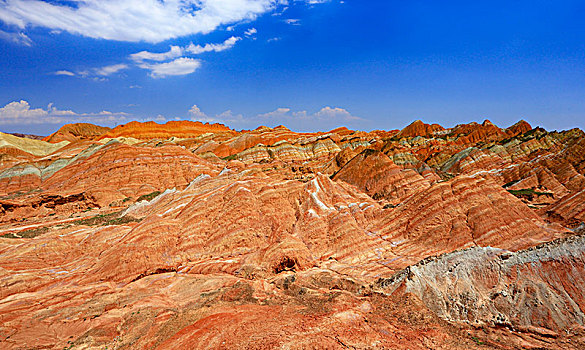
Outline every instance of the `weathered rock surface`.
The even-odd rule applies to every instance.
[[[53,144],[43,141],[33,139],[18,137],[10,134],[0,133],[0,148],[9,147],[15,148],[20,150],[31,154],[37,156],[44,156],[56,151],[60,148],[64,147],[69,142],[61,142]]]
[[[399,132],[396,136],[397,138],[410,137],[420,137],[418,136],[426,137],[430,137],[434,135],[434,133],[446,130],[441,126],[437,124],[426,124],[420,120],[417,120],[407,126]]]
[[[103,348],[265,348],[458,349],[481,348],[509,349],[532,348],[580,349],[585,348],[584,305],[584,229],[585,135],[580,129],[551,133],[522,121],[504,130],[486,121],[449,128],[416,122],[401,131],[362,132],[339,128],[328,132],[296,133],[282,126],[237,132],[224,126],[189,122],[131,123],[107,131],[82,125],[65,127],[50,137],[69,141],[57,144],[9,136],[0,150],[0,349],[42,348],[70,349]]]
[[[402,271],[391,279],[377,281],[379,285],[398,294],[411,293],[419,297],[428,308],[445,320],[468,323],[477,326],[503,327],[520,332],[532,332],[548,338],[546,342],[533,345],[549,348],[561,334],[576,329],[583,329],[585,325],[585,235],[555,241],[515,253],[490,247],[476,247],[427,259]],[[584,344],[573,344],[574,348],[578,348]]]
[[[405,169],[398,166],[385,154],[379,151],[368,149],[362,152],[344,165],[333,177],[334,180],[342,180],[357,187],[362,191],[368,194],[374,199],[379,199],[383,198],[391,202],[395,205],[400,203],[405,199],[417,193],[430,187],[431,183],[417,172],[411,169]]]
[[[76,123],[74,124],[68,124],[60,128],[59,130],[43,139],[45,141],[52,143],[57,143],[62,141],[66,141],[73,142],[83,140],[92,140],[99,137],[112,129],[108,127],[104,127],[86,123]]]
[[[165,124],[160,124],[153,122],[145,122],[143,123],[134,121],[127,124],[120,125],[98,137],[101,138],[111,138],[130,137],[141,140],[160,139],[167,139],[172,137],[181,138],[192,138],[207,133],[220,133],[235,134],[236,132],[221,124],[214,124],[186,121],[170,121]]]

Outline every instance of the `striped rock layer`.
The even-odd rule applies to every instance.
[[[584,249],[585,134],[578,129],[552,133],[522,121],[503,129],[488,121],[445,127],[418,121],[400,131],[356,131],[340,128],[325,132],[297,133],[282,126],[237,132],[222,125],[191,122],[131,123],[111,129],[82,125],[66,126],[42,141],[1,134],[0,159],[0,349],[47,348],[173,349],[177,348],[398,349],[542,348],[577,349],[585,348]]]

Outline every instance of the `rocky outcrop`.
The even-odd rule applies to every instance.
[[[404,138],[421,136],[424,137],[432,137],[435,133],[444,131],[445,129],[441,126],[437,124],[426,124],[420,120],[416,120],[397,133],[395,137],[398,138]]]
[[[0,348],[306,348],[415,349],[526,348],[581,349],[585,347],[583,300],[585,263],[583,225],[585,134],[578,130],[551,132],[521,122],[502,130],[488,121],[446,129],[416,122],[399,136],[397,131],[362,132],[339,128],[328,132],[296,133],[282,126],[237,132],[222,126],[197,123],[130,123],[93,139],[90,131],[61,145],[18,138],[0,149]]]
[[[385,154],[377,150],[366,149],[352,159],[339,170],[333,177],[334,180],[342,180],[357,187],[362,191],[366,193],[376,200],[383,198],[396,205],[416,193],[424,190],[430,187],[430,183],[422,176],[412,169],[405,169],[398,166]]]
[[[15,148],[20,150],[31,154],[37,156],[44,156],[54,152],[68,144],[68,142],[61,142],[53,144],[43,141],[33,139],[25,138],[18,137],[10,134],[0,133],[0,148],[9,147]]]
[[[403,293],[412,293],[418,296],[428,308],[445,320],[469,323],[477,326],[488,325],[493,327],[500,326],[523,331],[531,331],[558,337],[560,332],[576,326],[585,326],[585,235],[558,240],[525,250],[514,252],[488,247],[476,247],[427,259],[400,272],[391,279],[378,281],[378,285]]]
[[[519,135],[521,135],[531,130],[532,129],[531,125],[527,122],[523,120],[521,120],[504,130],[509,135],[513,137]]]
[[[73,142],[83,140],[92,140],[97,138],[111,130],[111,128],[99,126],[87,123],[77,123],[73,124],[68,124],[63,126],[59,130],[52,134],[44,138],[43,140],[52,143],[58,143],[64,141]]]
[[[165,124],[160,124],[153,122],[138,122],[134,121],[127,124],[120,125],[109,131],[101,135],[98,139],[109,138],[129,137],[142,140],[157,139],[168,139],[172,137],[181,138],[193,138],[208,133],[224,133],[232,135],[236,134],[236,132],[222,124],[214,124],[186,121],[170,121]]]
[[[196,177],[203,173],[212,173],[216,171],[214,166],[180,147],[175,146],[151,147],[136,147],[114,142],[99,149],[87,157],[76,159],[42,183],[42,187],[45,191],[61,193],[77,193],[82,192],[91,193],[103,207],[115,200],[122,200],[129,197],[136,198],[141,195],[169,188],[184,188]]]

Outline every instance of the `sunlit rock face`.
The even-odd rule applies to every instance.
[[[52,143],[57,143],[63,141],[67,141],[72,142],[84,140],[89,140],[97,138],[112,130],[108,127],[104,127],[86,123],[77,123],[73,124],[68,124],[62,127],[57,131],[46,137],[42,140]]]
[[[446,128],[417,121],[400,131],[355,131],[344,128],[312,133],[296,133],[283,126],[236,132],[222,125],[191,122],[131,123],[111,129],[85,124],[67,125],[42,141],[1,134],[0,157],[0,349],[175,348],[400,349],[538,348],[579,349],[585,348],[585,247],[582,235],[585,231],[585,134],[578,129],[553,133],[521,121],[505,129],[487,121]]]

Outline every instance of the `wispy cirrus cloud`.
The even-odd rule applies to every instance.
[[[259,15],[272,10],[279,6],[280,1],[274,0],[180,0],[165,1],[151,0],[82,0],[58,3],[36,0],[7,0],[0,3],[0,20],[8,24],[23,29],[29,26],[38,26],[93,38],[122,41],[137,42],[141,41],[154,43],[195,34],[206,34],[221,26],[247,20],[253,20]]]
[[[64,32],[91,38],[118,41],[155,43],[197,34],[207,34],[222,28],[233,31],[240,23],[250,23],[260,15],[269,12],[281,12],[287,9],[290,2],[301,2],[311,5],[323,0],[124,0],[85,0],[63,1],[35,0],[0,0],[0,21],[19,30],[12,33],[0,31],[0,39],[8,40],[29,46],[33,43],[24,32],[33,26],[50,29],[53,33]],[[130,55],[130,63],[120,58],[120,63],[103,67],[76,70],[66,67],[52,74],[63,76],[76,76],[101,81],[118,72],[136,66],[148,70],[151,77],[158,78],[190,74],[197,70],[201,65],[201,61],[192,57],[207,52],[220,52],[231,48],[243,38],[256,40],[257,28],[251,27],[242,32],[239,36],[232,36],[221,43],[191,44],[187,46],[170,45],[169,51],[158,53],[145,50]],[[295,19],[287,20],[290,24],[296,24]]]
[[[32,45],[32,40],[25,34],[21,32],[8,32],[1,30],[0,31],[0,40],[3,40],[11,42],[20,45],[31,47]]]
[[[66,1],[18,0],[5,0],[0,2],[0,21],[24,29],[31,26],[47,28],[56,31],[61,31],[92,38],[121,41],[154,43],[196,34],[207,34],[222,26],[253,20],[264,13],[284,10],[290,1],[280,0],[171,0],[167,1],[153,0],[84,0]],[[325,2],[329,0],[298,0],[311,5]]]
[[[67,76],[75,76],[77,75],[73,72],[66,70],[60,70],[53,73],[54,75]]]
[[[290,25],[294,25],[297,26],[301,24],[300,19],[285,19],[284,22]]]

